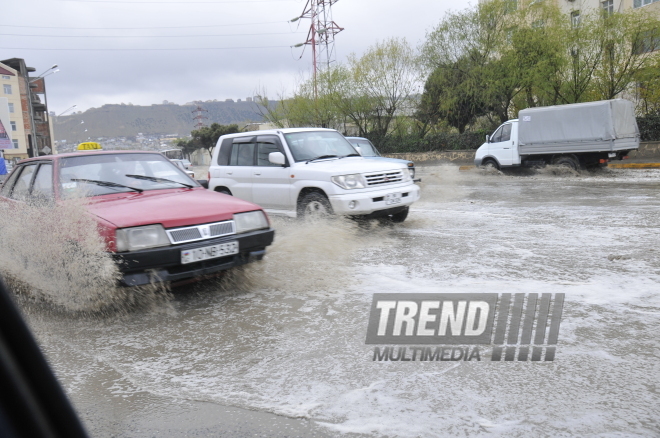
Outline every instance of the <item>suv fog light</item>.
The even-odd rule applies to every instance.
[[[350,209],[354,209],[356,207],[357,203],[356,201],[350,201],[348,205],[348,206]]]

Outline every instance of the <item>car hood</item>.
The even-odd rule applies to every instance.
[[[317,171],[323,171],[335,175],[340,175],[354,173],[367,173],[384,171],[399,170],[405,167],[404,161],[398,163],[385,160],[377,160],[361,157],[346,157],[348,158],[323,160],[306,163],[302,162],[296,163],[297,168],[307,169]]]
[[[87,208],[93,214],[121,228],[153,224],[161,224],[166,228],[176,227],[222,221],[231,219],[233,213],[258,210],[259,206],[228,195],[224,195],[201,188],[191,190],[185,189],[172,189],[147,191],[140,193],[128,193],[105,195],[92,198]]]

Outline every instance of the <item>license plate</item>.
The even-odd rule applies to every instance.
[[[219,244],[210,246],[186,250],[181,250],[181,263],[186,264],[211,259],[237,254],[239,251],[239,245],[237,241]]]
[[[386,205],[391,205],[401,203],[402,199],[402,197],[401,193],[393,193],[391,194],[387,194],[385,198]]]

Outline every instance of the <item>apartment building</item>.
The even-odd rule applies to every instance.
[[[7,160],[27,158],[27,140],[25,126],[23,120],[23,115],[20,90],[20,78],[16,70],[0,62],[0,96],[6,99],[8,107],[9,119],[9,126],[4,127],[11,139],[13,148],[4,150],[4,155]]]
[[[36,69],[27,66],[24,59],[18,58],[13,58],[0,61],[0,83],[3,87],[0,91],[0,97],[5,97],[8,101],[10,117],[10,129],[14,149],[6,149],[4,153],[5,159],[21,159],[54,153],[52,129],[47,109],[45,78],[28,76]]]

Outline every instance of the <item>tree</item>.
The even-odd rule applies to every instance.
[[[600,29],[599,41],[602,52],[601,62],[595,71],[594,78],[597,97],[601,99],[612,99],[630,88],[638,75],[653,63],[654,57],[652,53],[657,48],[657,33],[660,28],[660,20],[654,14],[631,10],[623,13],[616,13],[602,18],[602,25]]]
[[[436,124],[441,119],[446,120],[450,126],[454,127],[461,133],[465,132],[465,127],[478,117],[486,113],[486,103],[484,102],[482,90],[477,81],[477,74],[478,66],[473,68],[471,64],[473,57],[467,56],[450,65],[439,65],[426,81],[419,109],[422,114],[422,121],[427,123]]]
[[[210,127],[203,127],[197,130],[191,131],[192,141],[197,147],[206,149],[210,156],[212,156],[212,150],[215,146],[219,138],[223,135],[240,132],[239,131],[238,125],[234,124],[230,125],[221,125],[217,123],[212,123]]]
[[[179,139],[173,144],[177,147],[181,149],[184,156],[190,160],[191,154],[195,152],[199,147],[194,141],[193,139]]]

